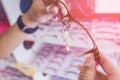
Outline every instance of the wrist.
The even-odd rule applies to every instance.
[[[37,31],[38,27],[39,26],[33,27],[23,24],[25,23],[22,21],[22,16],[19,16],[17,20],[17,24],[20,30],[25,33],[30,34],[31,34]]]

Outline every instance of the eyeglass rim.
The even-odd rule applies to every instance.
[[[91,35],[88,31],[82,24],[72,17],[69,12],[69,9],[67,8],[66,4],[63,2],[59,0],[54,0],[53,3],[56,3],[59,2],[64,5],[67,12],[67,14],[64,16],[63,17],[67,17],[70,18],[71,21],[70,22],[73,20],[75,22],[78,24],[85,30],[86,33],[88,34],[89,37],[89,36],[93,44],[93,48],[89,49],[88,51],[85,52],[85,53],[83,53],[83,56],[84,54],[90,53],[90,52],[95,53],[93,52],[94,49],[97,49],[98,50],[98,48],[92,36]],[[65,41],[65,44],[68,44],[66,46],[70,48],[69,44],[67,43],[67,41],[64,40]],[[65,38],[62,35],[63,39]],[[63,31],[66,29],[63,29]],[[99,53],[99,50],[98,53]],[[63,34],[62,34],[63,35]],[[80,56],[79,57],[80,57]]]

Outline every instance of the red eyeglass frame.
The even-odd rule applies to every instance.
[[[66,40],[65,39],[63,35],[63,32],[70,26],[68,26],[71,22],[72,21],[73,21],[80,25],[85,31],[91,40],[94,46],[92,46],[94,47],[84,53],[83,53],[82,57],[83,56],[86,54],[93,53],[95,58],[95,60],[97,60],[98,62],[99,58],[99,51],[97,46],[93,38],[86,28],[79,22],[70,15],[69,10],[65,3],[59,0],[53,0],[49,3],[52,4],[57,4],[61,3],[65,8],[67,12],[67,14],[60,19],[62,20],[64,18],[68,18],[69,19],[64,27],[63,26],[62,33],[62,37],[65,43],[66,43],[66,48],[67,46],[70,50],[70,47]],[[74,55],[77,57],[81,57],[82,56]]]

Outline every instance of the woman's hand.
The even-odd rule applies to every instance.
[[[33,0],[32,6],[30,8],[23,16],[22,19],[25,24],[25,25],[33,27],[36,27],[38,24],[43,22],[44,21],[40,18],[47,16],[48,17],[47,9],[47,5],[46,7],[42,0]],[[47,19],[46,17],[45,19]]]
[[[105,55],[101,54],[100,55],[99,64],[100,64],[106,74],[104,74],[96,70],[95,65],[96,67],[94,57],[91,57],[87,58],[84,64],[84,66],[79,66],[80,71],[81,70],[78,80],[120,80],[120,70],[117,65],[116,67],[116,63],[115,65],[110,58],[104,54]]]
[[[30,26],[34,28],[35,27],[40,23],[44,23],[51,19],[54,13],[56,13],[56,5],[52,5],[51,7],[51,3],[55,0],[33,0],[32,6],[30,8],[24,15],[22,18],[22,19],[25,24],[25,25]],[[57,6],[58,8],[58,6],[61,7],[62,12],[64,9],[63,10],[64,6],[63,8],[62,6],[58,4]],[[64,2],[64,0],[60,0],[63,2]]]

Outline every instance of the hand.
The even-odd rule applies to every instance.
[[[78,67],[80,70],[80,72],[78,80],[94,80],[96,75],[96,70],[95,69],[96,65],[95,67],[95,61],[93,56],[89,57],[88,57],[85,62],[83,66],[79,65]]]
[[[52,10],[49,10],[49,11],[53,11],[54,12],[55,11],[55,7],[54,6],[50,6],[50,8],[48,4],[52,4],[50,3],[54,0],[33,0],[33,2],[31,8],[26,12],[28,13],[25,13],[23,17],[22,18],[22,19],[25,24],[25,25],[35,27],[40,23],[44,23],[51,19],[53,17],[51,16],[53,15],[49,14],[48,9],[48,8]],[[63,1],[64,3],[64,0],[60,0]]]
[[[25,25],[35,27],[42,21],[40,21],[41,17],[42,17],[46,15],[47,15],[47,10],[45,4],[41,1],[43,0],[33,0],[32,6],[30,8],[23,16],[22,19],[25,24]]]
[[[81,70],[78,80],[120,80],[120,69],[112,62],[108,56],[101,54],[100,55],[99,63],[105,72],[107,74],[104,74],[96,70],[95,66],[97,66],[95,64],[94,57],[91,57],[87,58],[84,64],[84,66],[79,66],[80,71]]]

